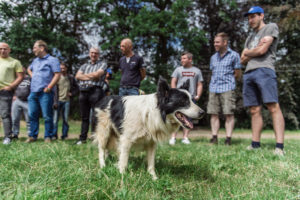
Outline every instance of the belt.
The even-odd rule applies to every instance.
[[[121,88],[128,89],[138,89],[138,87],[134,86],[121,86]]]

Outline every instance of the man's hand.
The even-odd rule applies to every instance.
[[[58,105],[57,104],[53,104],[53,109],[55,109],[55,111],[58,107]]]
[[[200,98],[200,96],[195,96],[194,98],[197,102]]]
[[[46,87],[46,89],[45,87],[43,91],[46,93],[48,93],[52,90],[50,88]]]
[[[10,86],[6,86],[1,90],[12,91],[14,89]]]

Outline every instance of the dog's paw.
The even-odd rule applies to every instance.
[[[158,180],[158,177],[156,175],[152,175],[152,180],[154,181]]]
[[[103,164],[100,163],[100,167],[101,169],[105,167],[107,165]]]

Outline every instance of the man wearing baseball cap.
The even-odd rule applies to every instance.
[[[274,154],[279,155],[284,155],[283,146],[284,148],[284,135],[285,123],[278,101],[277,83],[275,69],[274,65],[275,61],[277,46],[279,40],[278,36],[279,36],[278,26],[274,23],[266,24],[264,22],[264,10],[258,6],[254,6],[249,9],[249,11],[243,15],[248,18],[248,22],[253,31],[248,37],[245,43],[245,47],[241,56],[241,63],[247,66],[243,78],[243,96],[244,106],[250,108],[252,128],[252,143],[247,149],[251,150],[260,148],[260,142],[261,132],[263,125],[263,121],[261,112],[262,102],[266,105],[271,115],[276,138],[276,145]]]

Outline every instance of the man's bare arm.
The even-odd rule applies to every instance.
[[[171,88],[176,88],[177,82],[177,78],[172,78],[171,81]]]
[[[32,72],[28,66],[27,72],[32,79]]]
[[[266,37],[262,38],[260,42],[257,47],[256,47],[252,49],[245,49],[244,52],[245,56],[250,57],[258,57],[264,55],[268,50],[274,40],[274,38],[270,36],[264,36]]]
[[[245,51],[248,49],[244,49],[241,55],[241,64],[246,65],[247,65],[247,64],[251,58],[252,57],[245,56]]]
[[[196,95],[195,100],[199,100],[202,94],[203,90],[203,83],[202,82],[198,82],[197,87],[197,91]]]
[[[6,86],[2,89],[10,91],[15,89],[22,81],[24,76],[24,73],[22,72],[17,72],[16,74],[17,78],[8,86]]]
[[[140,71],[141,76],[141,80],[143,80],[146,76],[146,69],[145,68],[141,68]]]
[[[235,69],[234,75],[235,79],[239,80],[241,76],[241,69]]]

